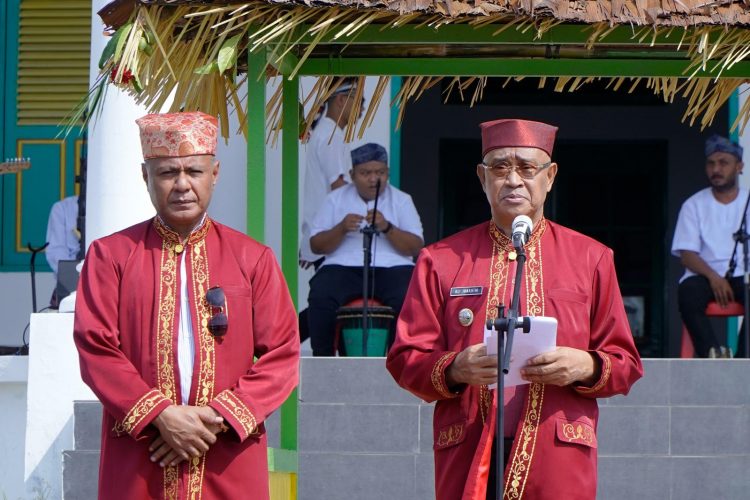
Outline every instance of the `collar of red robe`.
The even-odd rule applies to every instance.
[[[181,245],[181,246],[192,245],[204,239],[208,233],[212,222],[210,218],[206,215],[204,215],[202,222],[193,230],[185,242],[181,242],[179,234],[167,226],[158,215],[153,218],[153,225],[158,234],[166,241],[174,246]]]
[[[494,242],[502,249],[512,250],[513,248],[511,238],[507,236],[497,227],[493,221],[490,221],[489,228],[489,233]],[[536,244],[543,235],[547,225],[546,218],[543,217],[533,230],[531,237],[525,247]]]

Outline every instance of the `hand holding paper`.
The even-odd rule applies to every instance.
[[[513,342],[509,371],[504,380],[505,387],[527,384],[531,382],[522,378],[520,370],[527,365],[528,360],[540,354],[556,350],[556,341],[557,319],[549,317],[531,317],[531,327],[529,333],[523,333],[519,330],[515,331]],[[497,341],[498,331],[485,329],[485,343],[488,355],[497,355]],[[497,384],[492,384],[489,388],[494,389]],[[502,360],[497,360],[500,365]]]

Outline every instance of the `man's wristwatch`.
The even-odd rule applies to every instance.
[[[393,226],[391,222],[389,221],[385,229],[383,230],[382,231],[383,234],[386,234],[390,232],[393,228]]]

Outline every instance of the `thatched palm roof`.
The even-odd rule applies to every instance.
[[[609,78],[612,88],[646,85],[669,102],[678,94],[690,99],[685,118],[707,125],[721,106],[750,73],[750,65],[742,66],[750,50],[750,1],[649,0],[569,1],[538,0],[474,1],[446,0],[277,0],[273,1],[115,0],[99,13],[114,35],[101,60],[100,89],[108,80],[131,92],[152,109],[160,109],[173,92],[173,108],[198,109],[221,116],[225,133],[229,109],[234,108],[243,122],[248,111],[237,94],[238,76],[246,71],[247,53],[265,52],[270,63],[266,74],[281,73],[291,78],[303,69],[306,61],[324,61],[349,57],[382,58],[412,62],[410,58],[481,57],[493,61],[595,60],[640,59],[678,63],[683,70],[678,74],[659,75],[619,73],[616,68],[609,74],[544,74],[539,84],[554,81],[556,91],[571,91],[597,78]],[[449,74],[430,74],[406,63],[405,79],[396,103],[401,107]],[[481,98],[488,74],[457,74],[449,88],[466,90],[472,83],[471,102]],[[341,77],[323,76],[308,98],[316,109],[341,82]],[[276,95],[269,110],[272,127],[278,129],[280,99]],[[383,96],[376,94],[368,108],[360,134]],[[738,123],[744,124],[750,116],[750,107],[739,111]],[[359,109],[353,109],[348,134],[351,139]],[[389,76],[383,73],[377,87],[384,90]]]
[[[540,19],[551,18],[566,22],[587,23],[598,23],[663,26],[694,26],[707,24],[733,26],[750,24],[750,7],[746,1],[666,0],[578,0],[574,1],[552,0],[508,0],[504,1],[490,0],[463,1],[459,0],[332,0],[276,0],[268,3],[280,5],[303,5],[311,7],[344,7],[358,9],[375,9],[389,11],[402,15],[415,13],[424,14],[436,14],[452,18],[463,16],[490,16],[499,15],[526,16]],[[196,8],[208,5],[240,5],[242,1],[220,0],[140,0],[139,3],[146,5],[191,6]]]

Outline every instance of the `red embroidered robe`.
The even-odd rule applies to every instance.
[[[182,245],[175,234],[154,218],[91,243],[78,285],[74,335],[80,358],[82,376],[104,406],[99,485],[100,499],[268,499],[267,449],[263,420],[284,401],[298,381],[299,345],[296,314],[283,277],[271,250],[242,234],[209,219]],[[230,429],[218,435],[218,440],[202,458],[164,468],[149,461],[148,445],[158,434],[151,422],[168,405],[182,403],[177,352],[180,294],[179,254],[184,252],[195,349],[189,405],[210,405],[224,417]],[[204,299],[207,288],[218,286],[224,289],[229,326],[223,340],[217,341],[205,327],[213,312]]]
[[[601,377],[592,387],[533,384],[529,385],[504,479],[504,499],[596,499],[596,431],[598,412],[596,398],[626,393],[643,372],[629,328],[616,277],[611,250],[588,237],[542,219],[526,247],[527,259],[521,291],[521,314],[558,318],[557,344],[594,352],[601,361]],[[434,414],[434,441],[436,494],[437,500],[484,500],[495,421],[494,391],[474,385],[454,394],[446,386],[445,369],[463,348],[482,342],[485,319],[496,317],[498,303],[510,304],[516,264],[508,258],[513,244],[491,223],[480,224],[423,249],[418,260],[398,323],[395,343],[388,354],[387,367],[400,385],[426,401],[437,401]],[[450,296],[451,288],[482,286],[480,295]],[[460,310],[469,308],[475,316],[470,326],[462,326],[458,319]]]

